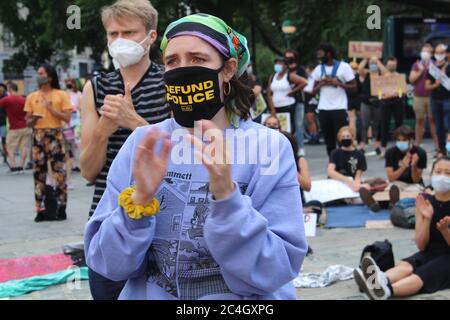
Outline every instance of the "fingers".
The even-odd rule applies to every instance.
[[[169,162],[168,161],[171,149],[171,140],[167,138],[164,139],[162,150],[161,153],[161,160],[165,163]]]
[[[161,133],[159,128],[155,127],[153,128],[151,128],[141,141],[139,145],[141,147],[145,149],[153,150],[156,142],[159,138]]]

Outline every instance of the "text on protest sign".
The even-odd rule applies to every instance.
[[[406,78],[405,74],[388,74],[384,75],[370,74],[371,86],[371,95],[379,97],[384,94],[386,95],[399,94],[399,96],[405,95],[407,92],[407,87]]]
[[[383,53],[383,42],[366,42],[350,41],[348,48],[348,56],[351,58],[370,58],[375,56],[381,60]]]

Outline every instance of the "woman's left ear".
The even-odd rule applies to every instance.
[[[223,75],[223,81],[228,83],[237,72],[237,61],[235,58],[231,58],[227,61],[226,62],[222,71]]]

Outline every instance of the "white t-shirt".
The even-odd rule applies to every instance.
[[[347,110],[348,104],[347,95],[345,89],[340,87],[328,86],[323,86],[320,90],[320,98],[318,108],[320,110]],[[353,72],[349,64],[345,62],[341,62],[337,71],[336,78],[343,83],[347,83],[355,79]],[[320,63],[314,70],[311,75],[311,77],[314,81],[318,81],[322,79],[322,69]],[[325,66],[326,75],[331,76],[334,66]]]

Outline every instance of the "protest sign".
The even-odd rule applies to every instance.
[[[373,74],[370,75],[371,85],[371,95],[381,98],[383,95],[387,95],[398,94],[400,97],[406,95],[407,91],[407,87],[406,78],[405,74],[393,73],[395,74],[387,74],[383,75]]]
[[[383,53],[383,42],[368,42],[350,41],[348,48],[348,56],[351,58],[370,58],[375,56],[381,60]]]

